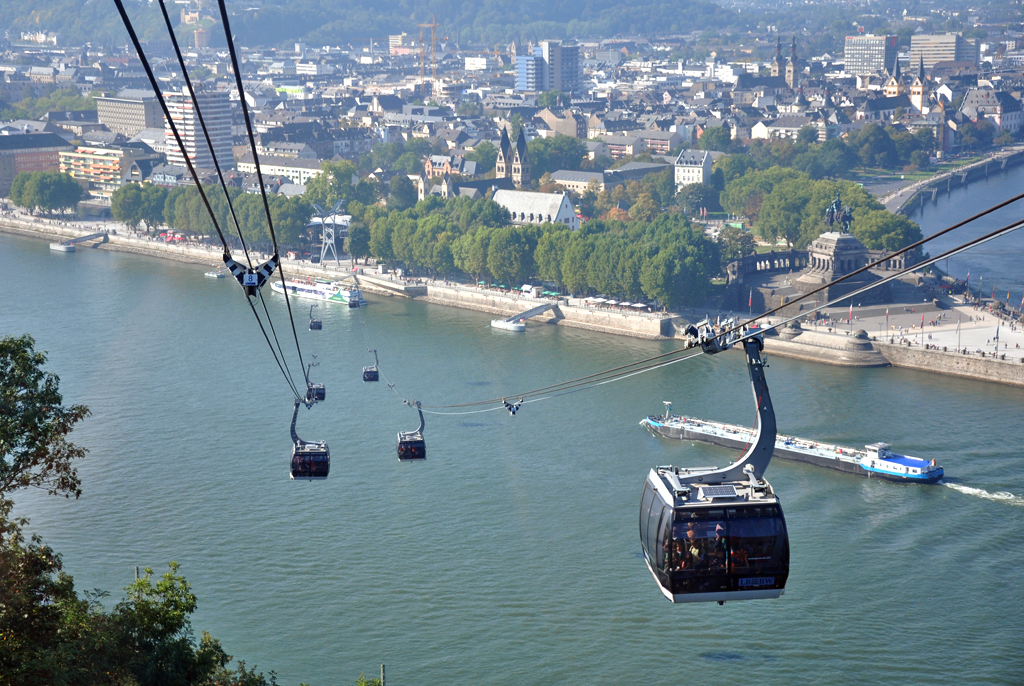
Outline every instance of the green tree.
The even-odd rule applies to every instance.
[[[764,240],[771,242],[782,237],[790,246],[799,240],[804,208],[810,198],[806,183],[795,180],[779,183],[763,201],[755,228]]]
[[[566,230],[552,230],[545,233],[539,238],[537,248],[534,255],[538,276],[545,280],[551,281],[557,284],[562,284],[561,265],[569,238],[570,232]]]
[[[357,176],[357,167],[347,159],[336,162],[325,162],[321,164],[321,173],[307,181],[303,197],[307,203],[316,203],[328,211],[339,200],[347,201],[352,199],[355,193],[353,178]]]
[[[168,193],[165,188],[151,184],[144,184],[142,190],[142,200],[140,217],[141,221],[145,224],[148,232],[152,232],[156,228],[164,223],[164,209]]]
[[[723,270],[728,263],[754,253],[756,249],[756,243],[752,234],[745,229],[727,226],[719,232],[718,239],[720,248],[721,266]]]
[[[22,207],[30,211],[34,211],[34,204],[30,203],[30,199],[24,197],[24,193],[27,182],[31,174],[24,172],[19,172],[12,181],[9,197],[12,203],[18,207]]]
[[[29,487],[43,488],[50,494],[79,497],[81,491],[79,478],[72,462],[83,457],[87,451],[67,441],[67,437],[77,423],[89,415],[89,409],[83,405],[64,406],[57,375],[43,371],[46,354],[35,350],[33,338],[27,334],[20,337],[6,336],[0,339],[0,501],[16,490]]]
[[[113,218],[129,227],[132,231],[136,231],[143,220],[143,192],[137,183],[128,183],[114,191],[111,197],[111,211]]]
[[[372,255],[380,262],[388,262],[394,259],[394,252],[392,246],[391,240],[393,229],[392,223],[388,217],[381,217],[373,222],[370,227],[370,250]]]
[[[487,268],[493,277],[502,282],[507,282],[514,287],[519,285],[530,276],[534,268],[532,252],[525,236],[518,227],[502,227],[494,231],[488,247]]]
[[[494,169],[498,152],[496,147],[491,143],[487,141],[483,141],[477,145],[473,151],[467,153],[466,159],[477,162],[477,174],[482,175]]]
[[[703,131],[698,141],[698,145],[699,149],[708,151],[731,152],[735,149],[736,145],[732,139],[732,133],[730,128],[726,125],[719,127],[711,127]]]
[[[895,251],[921,239],[922,236],[919,225],[902,215],[895,215],[885,209],[867,210],[858,216],[856,216],[850,230],[868,249]]]
[[[349,227],[348,234],[345,244],[345,250],[356,260],[363,258],[367,258],[371,255],[370,244],[370,230],[362,220],[357,220],[353,219]]]
[[[560,134],[550,138],[536,138],[528,143],[528,148],[534,177],[538,178],[545,173],[551,173],[561,170],[579,170],[587,153],[586,142],[580,139]]]
[[[388,208],[390,210],[401,211],[413,207],[417,201],[417,190],[408,177],[402,174],[398,174],[391,178],[389,185]]]
[[[748,170],[756,168],[753,160],[748,154],[732,154],[730,155],[725,155],[715,162],[714,168],[722,170],[725,183],[727,184],[735,179],[742,177]]]
[[[560,102],[566,99],[564,94],[557,90],[541,92],[537,97],[537,106],[541,108],[554,108],[559,106]]]
[[[800,128],[797,133],[797,143],[807,145],[817,143],[819,139],[819,134],[817,128],[809,125],[805,125]]]
[[[649,193],[641,193],[637,200],[628,212],[629,217],[634,220],[641,221],[652,221],[658,212],[658,208]]]
[[[582,294],[588,285],[587,268],[591,246],[584,236],[576,234],[571,237],[566,247],[561,266],[562,280],[564,286],[571,294]]]

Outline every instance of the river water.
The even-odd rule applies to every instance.
[[[676,683],[697,679],[703,684],[1019,683],[1024,670],[1024,456],[1024,390],[901,369],[843,369],[773,357],[768,373],[781,431],[849,446],[889,439],[899,451],[939,460],[949,476],[944,485],[902,486],[776,460],[767,473],[784,503],[792,546],[792,574],[781,600],[673,606],[661,596],[643,563],[636,529],[641,487],[650,466],[723,464],[735,454],[715,447],[655,439],[636,424],[670,399],[680,413],[750,425],[755,411],[741,354],[706,356],[586,392],[524,406],[514,418],[503,412],[427,417],[428,461],[416,465],[396,461],[395,433],[418,423],[397,395],[437,405],[509,395],[670,350],[678,343],[644,341],[535,324],[524,335],[490,329],[488,315],[405,300],[371,297],[362,326],[358,312],[329,303],[319,308],[323,332],[299,329],[300,344],[321,363],[312,374],[327,385],[327,402],[300,414],[299,435],[331,443],[331,479],[315,484],[288,481],[290,396],[234,283],[203,278],[204,267],[105,251],[51,254],[45,242],[0,235],[0,266],[9,289],[0,302],[0,334],[31,332],[61,378],[66,402],[87,403],[94,413],[73,435],[91,453],[81,464],[84,494],[77,502],[21,492],[17,510],[60,553],[80,588],[121,592],[138,564],[159,569],[176,559],[200,600],[193,624],[219,638],[229,653],[277,672],[283,684],[346,685],[385,662],[391,684]],[[360,382],[367,347],[379,348],[382,370],[397,388]],[[283,322],[284,300],[267,291],[272,313]]]
[[[1024,228],[948,259],[948,272],[963,280],[970,274],[970,283],[973,288],[981,287],[986,296],[991,296],[994,288],[996,297],[1004,302],[1009,289],[1012,307],[1020,308],[1024,287],[1024,272],[1020,268],[1021,258],[1024,254]],[[925,203],[924,209],[910,217],[920,224],[924,235],[929,236],[986,208],[995,205],[1021,193],[1024,180],[1024,167],[1017,167],[1004,174],[994,174],[987,180],[976,181],[947,193],[940,193],[935,203]],[[1024,218],[1024,200],[1009,205],[927,244],[925,250],[933,256],[938,255],[963,243]],[[946,262],[941,262],[937,266],[946,270]]]

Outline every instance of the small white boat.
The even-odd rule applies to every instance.
[[[222,268],[217,270],[205,272],[204,276],[210,278],[217,278],[215,279],[225,278],[228,274],[227,270]]]
[[[75,246],[73,242],[69,242],[65,243],[56,242],[54,243],[50,243],[49,246],[50,250],[60,252],[75,252]]]
[[[491,327],[517,332],[525,332],[526,328],[525,319],[518,319],[511,321],[503,319],[491,320]]]

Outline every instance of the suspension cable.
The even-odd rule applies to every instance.
[[[183,140],[171,115],[159,83],[155,76],[121,0],[114,0],[122,20],[145,71],[181,153],[219,238],[226,256],[230,256],[230,249],[195,168],[189,156]],[[250,301],[250,306],[276,362],[291,390],[296,397],[300,396],[289,371],[284,371],[287,364],[282,351],[281,360],[271,343],[258,314]],[[183,63],[173,31],[169,31],[180,61],[194,106],[220,177],[221,174],[204,122],[201,117],[199,106]],[[236,217],[235,222],[244,250],[245,246]],[[234,216],[230,198],[224,188],[226,198]],[[273,325],[267,312],[268,321],[273,332]],[[252,264],[246,249],[246,256],[251,268]],[[161,0],[161,6],[166,20],[167,16]],[[222,188],[225,183],[221,177]],[[276,341],[276,331],[274,335]]]
[[[158,100],[167,122],[177,143],[185,162],[210,216],[226,255],[230,255],[229,247],[200,181],[199,176],[189,156],[185,145],[171,115],[160,86],[153,72],[142,48],[133,26],[128,16],[121,0],[114,0],[119,13]]]
[[[462,404],[425,406],[433,410],[466,408],[497,403],[508,397],[528,397],[546,392],[552,394],[547,397],[555,397],[568,389],[582,390],[623,379],[696,356],[679,357],[694,346],[689,346],[632,363],[561,383],[503,397]],[[895,280],[904,275],[918,270],[1024,227],[1024,220],[1019,220],[959,245],[941,254],[887,276],[879,281],[833,299],[814,308],[769,326],[764,330],[777,328],[789,322],[848,299],[867,291]],[[758,315],[739,325],[718,333],[716,337],[724,336],[769,316],[783,308],[779,307]],[[858,273],[854,272],[825,285],[835,285]],[[792,304],[808,297],[821,289],[817,289],[788,303]],[[940,235],[935,235],[906,248],[904,252]],[[758,334],[753,332],[738,338],[736,343]],[[665,358],[678,357],[666,362]]]
[[[196,93],[165,6],[165,0],[159,0],[160,9],[179,65],[181,69],[199,123],[209,150],[233,222],[249,267],[253,268],[253,263],[220,165]],[[280,343],[271,317],[261,290],[257,292],[275,343],[283,365],[283,371],[294,393],[298,393],[289,365]]]
[[[279,251],[270,208],[255,142],[252,125],[246,100],[239,62],[230,28],[228,14],[224,0],[218,0],[219,9],[221,14],[228,49],[234,73],[245,124],[249,141],[266,216],[269,230],[275,253],[279,255]],[[282,264],[279,259],[277,267],[285,297],[286,305],[300,364],[307,384],[309,383],[308,370],[303,359],[291,307]]]

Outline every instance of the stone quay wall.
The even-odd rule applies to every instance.
[[[560,298],[553,309],[531,318],[532,321],[646,339],[657,340],[673,337],[675,333],[671,315],[658,313],[630,313],[584,305],[580,299]],[[428,282],[426,296],[417,296],[416,300],[485,312],[507,318],[553,300],[544,298],[508,295],[490,290],[471,287],[444,285]]]
[[[982,358],[978,353],[966,354],[892,344],[874,342],[873,345],[895,366],[956,376],[1019,386],[1024,386],[1024,362],[1019,350],[1015,356],[1000,353],[1005,359],[989,354]]]

